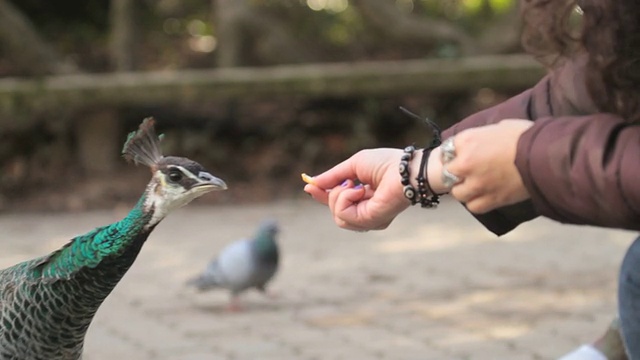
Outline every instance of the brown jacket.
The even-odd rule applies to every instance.
[[[465,129],[498,122],[503,119],[514,118],[535,120],[535,124],[520,137],[515,163],[531,196],[529,201],[495,210],[486,214],[476,216],[487,228],[498,235],[507,233],[521,223],[542,215],[564,223],[583,224],[634,230],[640,230],[640,124],[630,124],[616,115],[598,113],[584,85],[583,74],[584,61],[580,59],[551,72],[532,88],[500,104],[470,116],[445,131],[443,139]]]

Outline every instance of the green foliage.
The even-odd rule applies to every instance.
[[[393,58],[424,56],[437,56],[442,53],[457,54],[459,50],[454,45],[443,43],[441,49],[421,49],[410,43],[399,43],[385,38],[384,32],[372,27],[349,0],[248,0],[249,5],[255,7],[256,11],[277,19],[296,37],[313,46],[317,52],[317,61]],[[164,68],[199,67],[211,66],[220,39],[213,19],[216,8],[211,2],[194,0],[137,1],[136,30],[136,57],[138,70],[150,70]],[[48,41],[64,55],[72,57],[83,70],[91,72],[109,70],[109,2],[93,0],[83,1],[71,0],[60,3],[35,0],[13,0],[14,4],[29,18]],[[385,0],[393,3],[402,12],[418,18],[445,20],[472,34],[481,31],[489,24],[503,16],[511,16],[509,12],[517,0]]]
[[[498,13],[503,13],[509,10],[514,4],[514,0],[462,0],[460,5],[464,13],[469,14],[477,14],[481,12],[485,6],[490,7],[493,12]]]

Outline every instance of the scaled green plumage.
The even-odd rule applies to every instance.
[[[122,151],[128,159],[147,165],[152,169],[152,179],[138,202],[125,218],[112,224],[98,228],[75,238],[58,250],[42,257],[20,263],[0,271],[0,360],[76,360],[81,358],[85,335],[93,317],[101,304],[132,265],[146,239],[163,216],[175,208],[209,191],[226,189],[224,182],[204,171],[202,166],[188,159],[176,157],[163,158],[155,132],[153,119],[147,118],[141,125],[138,131],[130,134]],[[177,171],[184,175],[179,182],[170,181],[166,174]]]

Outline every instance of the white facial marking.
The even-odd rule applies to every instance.
[[[175,165],[171,165],[170,168],[175,168],[180,170],[183,174],[184,175],[196,181],[201,181],[201,179],[200,179],[194,175],[189,171],[183,167],[181,166]]]
[[[158,170],[153,175],[156,181],[150,182],[147,189],[147,198],[145,202],[145,207],[148,211],[153,205],[154,213],[148,227],[156,224],[171,212],[187,204],[196,198],[207,192],[208,189],[201,187],[197,187],[189,190],[185,189],[180,185],[166,180],[165,174]],[[197,181],[203,181],[196,177],[190,172],[183,167],[174,165],[170,167],[179,169],[184,175]]]

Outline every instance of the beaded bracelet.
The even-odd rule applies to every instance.
[[[416,178],[418,185],[417,190],[410,184],[409,175],[409,161],[413,158],[413,154],[415,150],[415,146],[410,146],[405,149],[400,164],[400,173],[402,178],[401,182],[404,187],[404,196],[411,201],[411,204],[414,205],[419,202],[422,208],[436,208],[439,203],[439,195],[435,193],[431,187],[425,174],[429,157],[432,151],[442,143],[441,136],[441,131],[438,125],[427,118],[424,119],[431,128],[433,133],[432,140],[430,144],[422,150],[423,154],[420,164],[418,175]],[[399,107],[404,113],[412,117],[422,120],[420,117],[404,108]]]
[[[410,201],[413,206],[417,203],[416,196],[416,191],[410,182],[409,163],[413,158],[416,148],[412,145],[406,147],[400,161],[399,170],[401,177],[401,184],[404,186],[403,191],[404,196]]]

